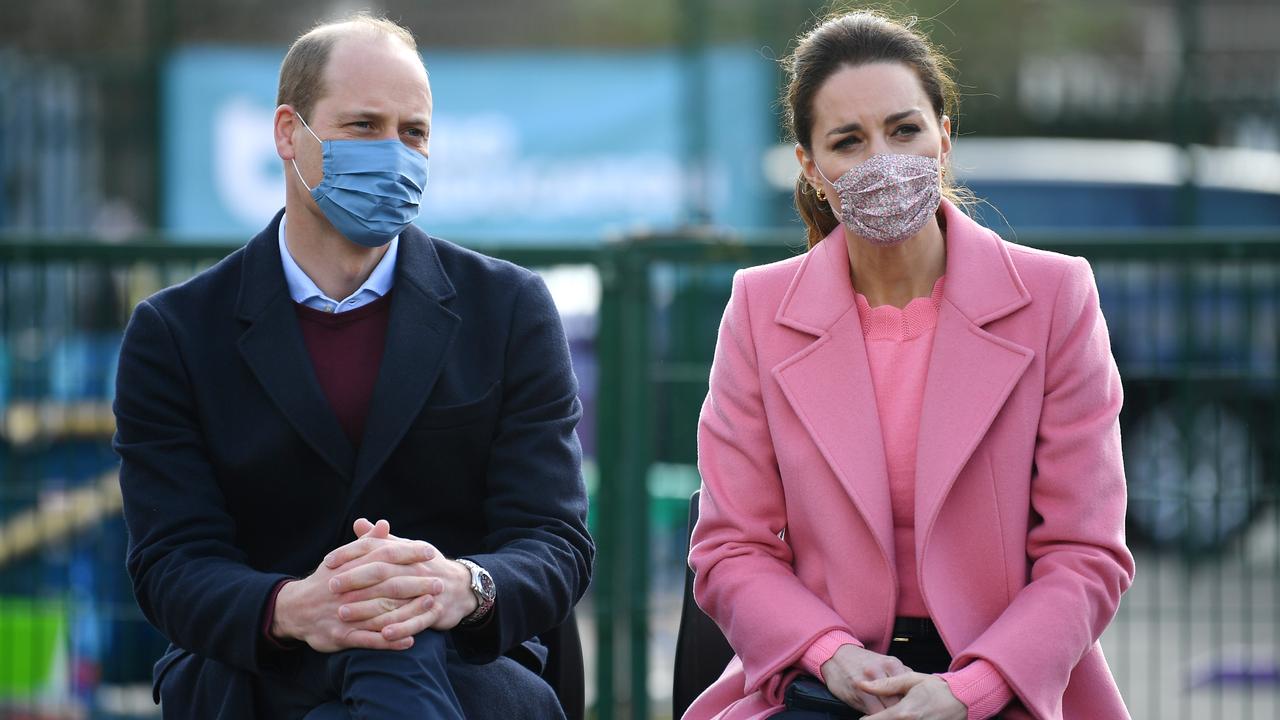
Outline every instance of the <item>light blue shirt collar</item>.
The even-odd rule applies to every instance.
[[[387,294],[393,286],[398,247],[398,235],[391,240],[385,253],[363,284],[348,297],[340,301],[328,297],[301,268],[290,254],[286,241],[286,218],[282,215],[279,227],[279,246],[287,286],[291,297],[294,302],[325,312],[338,313],[349,311],[368,304]]]

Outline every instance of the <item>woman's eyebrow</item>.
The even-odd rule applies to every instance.
[[[920,108],[911,108],[906,110],[901,111],[885,116],[884,124],[888,125],[915,114],[921,114]],[[828,136],[837,135],[858,131],[862,129],[861,124],[855,121],[846,124],[833,129],[827,133]]]

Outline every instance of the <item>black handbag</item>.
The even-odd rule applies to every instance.
[[[812,676],[800,676],[789,685],[784,694],[784,705],[789,710],[800,710],[822,712],[836,718],[863,718],[864,714],[846,704],[831,693],[825,685]]]

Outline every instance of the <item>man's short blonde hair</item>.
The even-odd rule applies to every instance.
[[[341,36],[361,32],[382,34],[400,41],[417,55],[416,41],[410,31],[394,21],[364,12],[360,12],[338,21],[320,24],[299,37],[291,46],[281,65],[277,96],[277,105],[289,104],[308,121],[315,104],[324,96],[323,74],[334,44]]]

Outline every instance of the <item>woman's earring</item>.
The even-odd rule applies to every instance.
[[[824,189],[820,186],[814,186],[814,191],[817,198],[820,202],[825,202],[827,198],[826,197]]]

